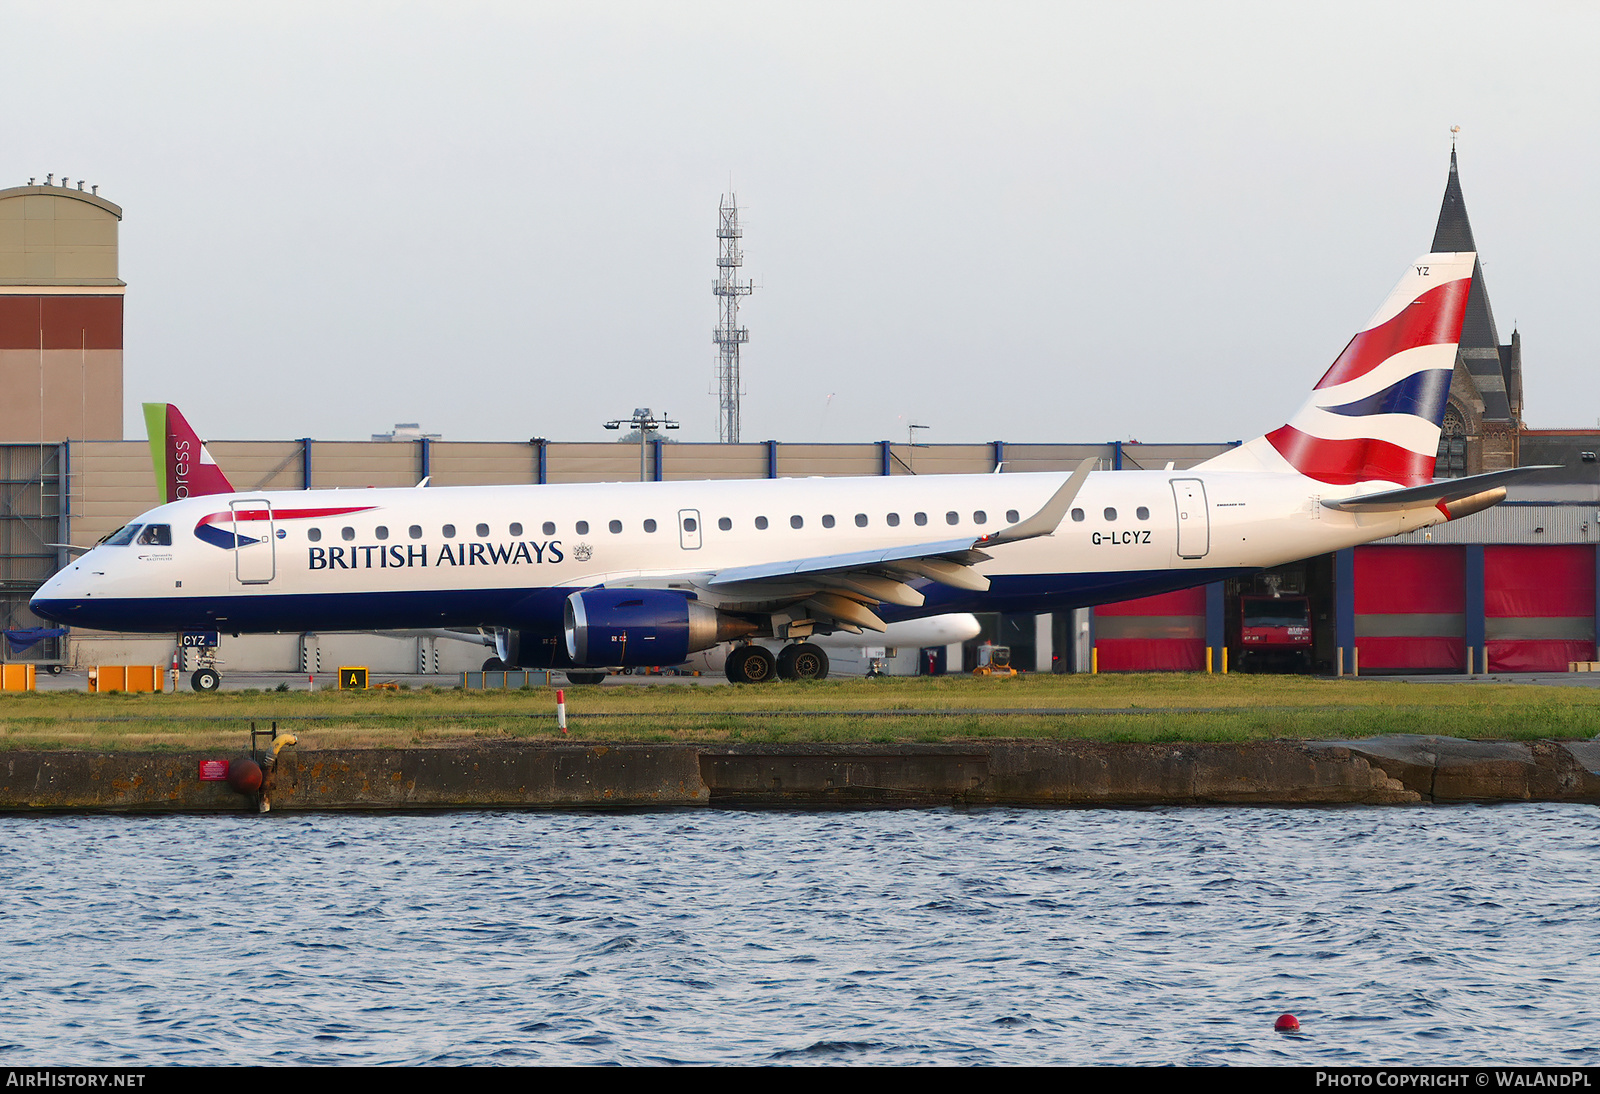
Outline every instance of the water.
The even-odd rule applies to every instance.
[[[0,952],[0,1065],[221,1063],[386,1064],[798,1063],[1595,1064],[1600,1033],[1592,1002],[1600,992],[1600,813],[1586,806],[1284,810],[756,812],[0,818],[0,880],[6,929]],[[1274,1035],[1272,1020],[1285,1010],[1301,1017],[1301,1036]]]

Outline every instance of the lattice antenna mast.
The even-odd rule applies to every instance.
[[[750,281],[740,282],[737,277],[743,258],[736,196],[730,192],[721,198],[717,235],[719,243],[718,278],[712,289],[720,302],[720,324],[714,332],[714,341],[718,348],[719,419],[718,440],[724,443],[738,443],[740,439],[740,402],[742,391],[740,372],[740,345],[748,341],[748,331],[738,323],[739,297],[751,294],[753,287]]]

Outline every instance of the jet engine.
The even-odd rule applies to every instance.
[[[683,593],[669,590],[597,588],[574,593],[567,599],[563,618],[567,657],[576,665],[617,666],[671,665],[683,662],[690,654],[756,631],[756,623],[723,613]]]

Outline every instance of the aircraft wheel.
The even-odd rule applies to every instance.
[[[214,692],[220,687],[220,675],[213,669],[202,668],[193,673],[191,677],[191,688],[197,692]]]
[[[829,661],[824,651],[810,642],[784,646],[778,657],[777,670],[779,677],[785,680],[820,680],[826,678],[829,668]]]
[[[589,672],[568,670],[565,675],[569,683],[576,685],[589,685],[602,683],[608,674],[602,671]]]
[[[63,666],[59,665],[51,665],[46,668],[50,675],[60,675],[63,671]]]
[[[730,683],[765,683],[774,678],[777,672],[777,661],[765,648],[758,645],[750,645],[734,649],[728,656],[725,671]]]
[[[482,665],[482,671],[502,671],[508,668],[507,664],[503,660],[497,656],[492,656],[484,661]]]

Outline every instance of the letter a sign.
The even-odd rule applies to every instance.
[[[339,682],[338,686],[340,690],[364,690],[368,688],[368,669],[364,667],[340,667],[339,672]]]

